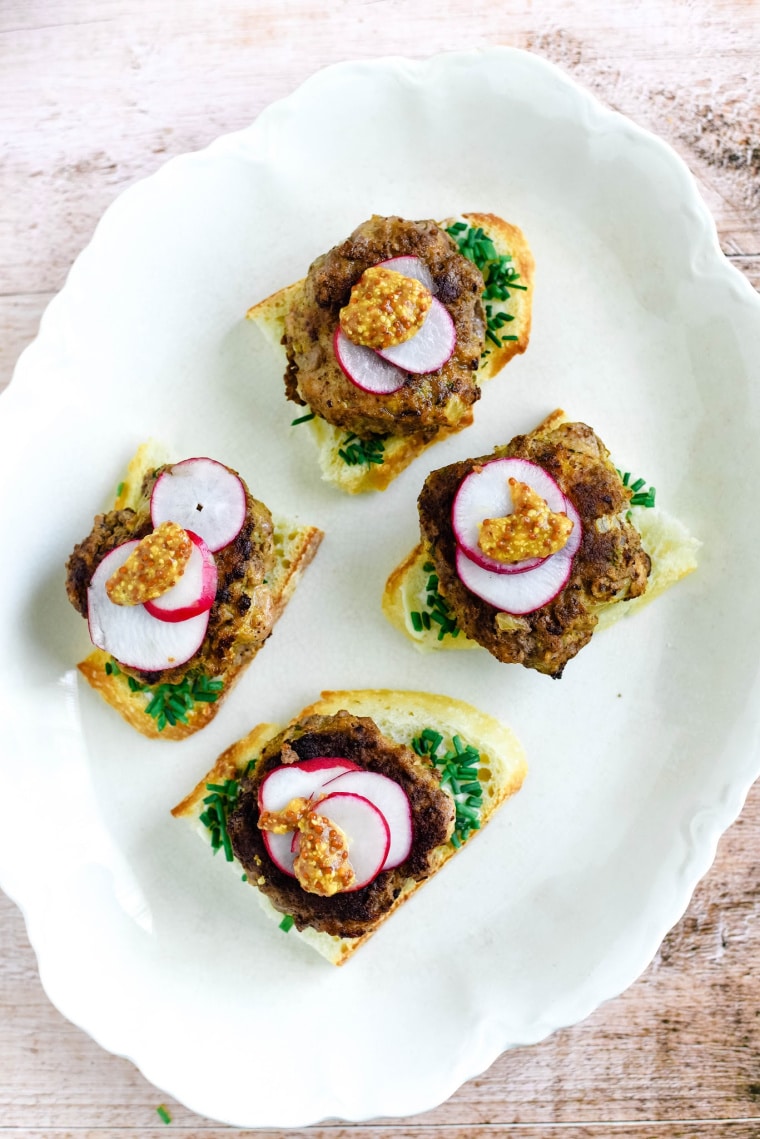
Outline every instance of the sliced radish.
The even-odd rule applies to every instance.
[[[397,272],[403,275],[417,280],[421,283],[433,294],[438,292],[431,273],[426,264],[419,258],[413,255],[401,255],[379,263],[383,267]]]
[[[354,871],[356,880],[351,890],[357,890],[369,884],[381,871],[385,863],[390,845],[390,830],[382,812],[369,800],[357,794],[336,792],[319,801],[314,810],[340,827],[347,837],[349,860]]]
[[[317,757],[307,760],[298,761],[298,765],[302,770],[311,772],[324,771],[329,779],[335,778],[340,768],[342,768],[346,771],[355,771],[362,770],[359,765],[348,759],[343,757]]]
[[[456,568],[458,576],[467,589],[502,612],[519,615],[531,613],[549,603],[565,586],[572,570],[573,556],[567,552],[567,547],[548,558],[538,566],[524,572],[510,574],[498,573],[485,569],[470,559],[461,547],[456,548]]]
[[[512,513],[514,508],[509,483],[510,477],[527,484],[541,496],[554,513],[566,511],[567,501],[560,487],[543,468],[527,460],[506,458],[493,460],[473,470],[460,484],[452,505],[452,526],[457,542],[470,560],[485,569],[502,574],[522,573],[539,565],[547,559],[536,557],[513,563],[500,562],[487,556],[479,547],[479,525],[487,518],[502,518]],[[565,549],[574,544],[573,554],[580,543],[580,521],[573,510],[574,526]]]
[[[277,834],[263,830],[261,834],[267,852],[272,861],[278,868],[291,877],[295,877],[293,865],[298,849],[295,841],[299,832],[290,832],[283,834]]]
[[[348,840],[349,859],[356,875],[356,882],[350,889],[357,889],[371,881],[384,868],[390,846],[390,829],[382,813],[368,799],[352,793],[335,793],[315,802],[313,809],[315,813],[323,815],[338,825],[344,832]],[[290,876],[295,877],[293,866],[299,850],[299,831],[277,834],[264,830],[262,836],[268,854],[277,867]]]
[[[372,349],[349,341],[338,324],[333,339],[333,347],[337,362],[348,379],[362,390],[376,394],[390,394],[401,389],[406,381],[408,375],[392,364],[384,360]]]
[[[309,799],[322,789],[325,783],[341,774],[360,769],[352,761],[341,758],[319,757],[314,759],[282,765],[272,770],[263,780],[259,788],[258,797],[259,809],[263,811],[276,812],[283,810],[293,799],[300,798]]]
[[[141,671],[152,672],[175,667],[190,659],[203,643],[209,619],[208,611],[184,621],[173,623],[156,619],[142,604],[127,606],[114,604],[107,595],[105,587],[107,581],[127,559],[139,542],[131,540],[110,552],[101,562],[93,575],[88,591],[88,624],[91,639],[96,646],[111,654],[117,661]]]
[[[428,311],[421,328],[407,341],[378,351],[377,355],[407,372],[415,374],[425,374],[436,371],[443,367],[453,354],[456,343],[456,330],[452,317],[441,302],[433,298],[431,307]]]
[[[165,622],[180,622],[186,620],[210,609],[214,602],[217,586],[217,569],[213,555],[201,537],[191,531],[186,532],[194,544],[189,561],[179,581],[163,595],[151,601],[145,602],[145,607],[152,616]]]
[[[365,770],[356,770],[333,778],[323,787],[326,792],[351,792],[366,798],[378,808],[387,822],[390,833],[390,847],[382,869],[389,869],[399,865],[408,857],[412,845],[413,833],[411,807],[406,793],[399,784],[382,774]]]
[[[201,457],[184,460],[163,473],[155,483],[151,498],[151,517],[154,527],[165,521],[173,521],[202,538],[212,552],[216,552],[231,543],[243,527],[247,509],[245,489],[240,479],[224,465],[212,459]]]

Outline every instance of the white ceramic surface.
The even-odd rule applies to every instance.
[[[108,1049],[132,1057],[149,1079],[199,1112],[240,1125],[299,1126],[332,1115],[354,1120],[430,1109],[511,1045],[531,1043],[580,1018],[635,980],[683,909],[758,771],[756,513],[760,299],[721,256],[711,220],[685,167],[665,145],[605,108],[540,59],[505,48],[411,62],[398,59],[337,66],[318,74],[247,129],[170,164],[117,199],[47,313],[0,406],[0,510],[5,558],[2,598],[0,882],[24,911],[45,987],[56,1005]],[[223,748],[261,719],[283,721],[326,687],[424,688],[465,698],[511,723],[526,745],[531,771],[521,794],[342,970],[333,969],[265,920],[248,888],[168,813]],[[293,427],[274,353],[242,318],[247,306],[303,273],[309,262],[373,212],[439,218],[466,210],[494,211],[524,227],[538,263],[530,350],[484,390],[473,427],[415,462],[385,494],[348,499],[319,482],[304,429]],[[558,406],[595,426],[619,463],[656,485],[660,501],[704,541],[700,571],[642,613],[594,639],[558,683],[476,652],[420,656],[382,618],[379,601],[385,576],[416,540],[416,494],[428,468],[491,449]],[[64,598],[63,565],[97,510],[107,504],[135,445],[150,435],[166,440],[178,457],[207,453],[239,469],[271,508],[322,526],[328,537],[285,616],[210,728],[181,744],[148,741],[131,732],[78,678],[73,666],[88,648],[86,626]],[[304,1016],[314,996],[328,993],[316,1039]]]

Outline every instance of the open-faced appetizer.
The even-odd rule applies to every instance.
[[[77,667],[86,679],[131,725],[146,736],[179,740],[208,724],[239,675],[266,640],[322,540],[321,531],[274,518],[266,506],[254,498],[238,473],[211,458],[198,457],[171,464],[153,444],[144,444],[133,459],[110,512],[96,516],[91,533],[75,547],[67,563],[66,590],[71,603],[87,620],[94,651]]]
[[[563,412],[557,410],[528,435],[519,436],[493,454],[452,464],[429,474],[418,500],[421,542],[388,579],[382,603],[387,617],[422,649],[484,647],[501,662],[521,664],[556,678],[597,629],[652,598],[695,568],[698,544],[680,523],[654,506],[655,491],[615,468],[603,443],[586,424],[568,422]]]
[[[530,334],[533,260],[522,231],[492,214],[469,214],[440,223],[376,216],[359,226],[348,239],[313,262],[305,279],[287,287],[251,308],[248,313],[284,355],[286,396],[306,411],[292,422],[305,422],[316,440],[323,477],[350,493],[385,488],[426,446],[470,424],[482,381],[496,374],[515,355],[525,351]]]
[[[262,724],[223,753],[200,784],[173,810],[173,815],[191,820],[215,852],[221,850],[283,929],[303,938],[334,964],[342,964],[365,940],[490,819],[497,807],[520,787],[527,771],[522,749],[511,730],[466,703],[424,693],[371,690],[326,693],[283,728]]]

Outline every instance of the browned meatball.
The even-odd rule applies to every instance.
[[[502,662],[519,663],[559,679],[566,663],[591,639],[601,605],[636,597],[645,591],[651,564],[637,531],[624,517],[631,495],[610,460],[606,448],[590,427],[581,423],[555,423],[551,419],[530,434],[517,437],[492,455],[453,464],[429,474],[418,501],[422,536],[439,579],[438,589],[450,604],[459,627]],[[451,523],[452,504],[460,483],[475,467],[495,457],[525,458],[541,467],[553,477],[579,513],[584,533],[567,585],[550,603],[523,617],[510,618],[466,589],[456,572],[456,542]]]
[[[310,267],[301,294],[286,316],[284,343],[289,363],[285,379],[288,398],[311,409],[328,422],[364,437],[375,434],[418,435],[430,440],[442,428],[460,422],[481,394],[476,377],[484,342],[485,326],[481,295],[485,286],[480,271],[459,253],[453,240],[433,221],[414,221],[376,216],[359,226],[347,240],[319,258]],[[401,390],[383,395],[363,391],[346,378],[334,355],[333,338],[341,310],[349,301],[351,289],[367,268],[399,255],[415,255],[430,269],[437,290],[436,295],[454,320],[457,343],[452,357],[440,370],[423,375],[409,375]]]
[[[421,881],[434,871],[434,851],[451,837],[455,812],[453,799],[440,789],[438,774],[409,748],[384,737],[371,718],[355,716],[344,710],[330,716],[315,715],[281,733],[264,748],[259,764],[242,780],[238,801],[227,822],[234,853],[250,877],[279,910],[292,916],[298,929],[309,927],[341,937],[358,937],[387,913],[409,877]],[[286,749],[298,761],[327,756],[347,758],[364,769],[387,776],[402,786],[409,800],[413,822],[414,842],[408,858],[397,867],[382,872],[367,886],[326,897],[304,891],[297,879],[281,871],[268,855],[259,826],[258,790],[266,775],[281,764]]]

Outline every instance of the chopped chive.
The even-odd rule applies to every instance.
[[[422,615],[417,611],[410,611],[410,617],[413,628],[416,632],[421,632],[423,629]]]
[[[216,702],[224,688],[224,681],[218,678],[210,678],[202,674],[188,674],[182,681],[176,684],[163,683],[153,686],[143,684],[134,677],[127,675],[127,682],[131,693],[146,692],[150,697],[144,709],[145,713],[155,719],[159,731],[163,730],[167,724],[188,723],[188,714],[192,712],[194,703],[211,703]],[[105,664],[106,675],[120,675],[120,670],[115,662],[110,661]]]
[[[287,932],[293,927],[294,923],[294,919],[292,915],[286,915],[279,924],[279,927],[282,931]]]
[[[299,425],[300,424],[312,420],[316,417],[316,413],[312,412],[295,419],[291,421],[291,426]]]
[[[646,485],[646,480],[642,478],[637,479],[631,483],[631,472],[616,471],[621,478],[624,487],[629,487],[633,493],[630,502],[630,506],[640,506],[648,508],[654,508],[656,499],[656,489],[650,486],[648,490],[643,489]]]
[[[167,1125],[172,1122],[172,1118],[166,1107],[162,1104],[157,1107],[156,1111],[163,1123]]]
[[[126,482],[122,481],[118,483],[116,494],[118,498],[123,492]]]
[[[451,737],[451,748],[443,755],[438,755],[443,739],[440,733],[427,728],[410,742],[416,753],[431,760],[440,775],[441,786],[449,790],[455,801],[455,829],[450,841],[458,848],[466,840],[472,831],[479,829],[483,800],[483,789],[473,765],[480,763],[480,753],[472,745],[466,744],[458,735]]]
[[[209,793],[202,800],[208,808],[198,817],[208,831],[212,848],[215,854],[219,849],[224,849],[225,859],[229,862],[235,861],[227,826],[227,819],[236,802],[239,788],[238,780],[228,779],[222,784],[206,784],[206,789]]]
[[[386,436],[374,436],[368,439],[361,439],[353,433],[349,433],[342,441],[342,446],[338,451],[339,456],[347,465],[352,466],[362,464],[382,464],[385,458],[384,451]]]
[[[456,243],[461,254],[473,262],[480,270],[484,279],[483,300],[505,303],[510,300],[512,290],[527,291],[527,286],[519,283],[519,274],[514,266],[510,255],[499,255],[492,240],[480,227],[470,227],[462,223],[456,223],[445,230]],[[519,338],[515,336],[499,337],[498,332],[502,325],[515,317],[502,311],[495,313],[489,303],[486,307],[486,336],[498,349],[506,341],[514,341]],[[491,351],[487,347],[482,354],[482,358],[487,358]]]
[[[429,575],[426,584],[426,608],[416,611],[421,619],[422,629],[410,612],[410,618],[413,628],[417,632],[428,631],[432,629],[432,621],[438,626],[437,633],[437,638],[440,642],[447,636],[456,637],[459,631],[456,620],[452,614],[450,605],[439,592],[439,578],[434,563],[428,560],[423,563],[423,571]]]

